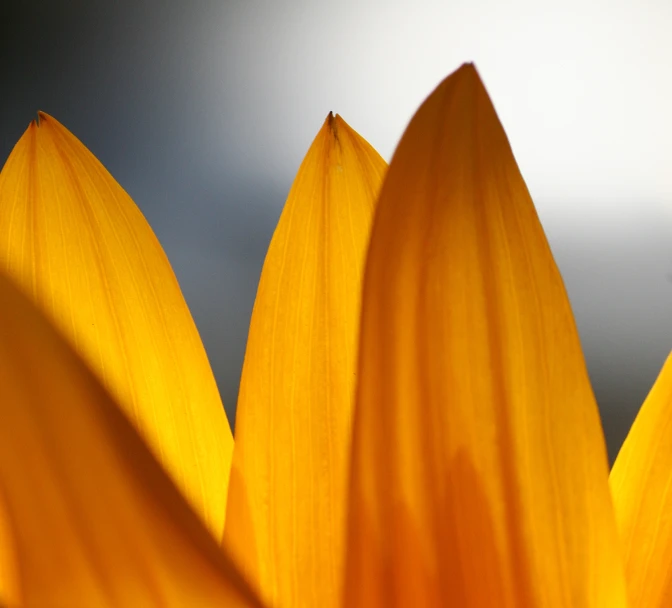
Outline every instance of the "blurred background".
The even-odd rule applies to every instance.
[[[388,160],[411,115],[439,81],[465,61],[475,61],[502,120],[565,279],[579,328],[612,459],[672,345],[672,39],[672,4],[667,0],[580,1],[490,0],[358,0],[226,0],[102,1],[94,0],[6,1],[0,4],[0,163],[5,159],[39,109],[53,115],[85,143],[140,206],[168,254],[206,346],[231,421],[233,417],[249,319],[265,251],[299,163],[330,109],[339,113]]]

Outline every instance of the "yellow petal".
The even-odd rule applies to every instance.
[[[670,490],[672,486],[672,355],[670,355],[641,409],[619,453],[610,475],[610,482],[617,522],[622,542],[628,587],[632,607],[637,608],[668,608],[672,600],[672,494]]]
[[[129,422],[80,359],[18,290],[4,277],[0,277],[0,489],[0,509],[7,514],[19,580],[13,598],[1,598],[10,605],[43,607],[60,606],[113,607],[260,606],[253,593],[160,467]]]
[[[371,147],[338,116],[329,115],[300,167],[267,254],[252,315],[238,403],[234,454],[225,539],[268,599],[282,608],[313,606],[326,608],[338,604],[342,569],[347,460],[350,436],[362,272],[375,200],[387,165]]]
[[[14,149],[0,175],[0,268],[16,281],[63,334],[104,383],[217,538],[222,536],[232,444],[231,433],[202,343],[165,254],[139,209],[99,162],[71,133],[49,115],[41,114],[40,127],[33,122]]]
[[[609,496],[607,459],[597,411],[567,296],[527,189],[497,115],[473,65],[464,65],[433,92],[414,116],[397,149],[381,191],[365,273],[357,396],[353,429],[353,455],[344,607],[371,606],[624,607],[624,581],[618,555],[615,523]]]

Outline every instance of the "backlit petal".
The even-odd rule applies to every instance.
[[[383,186],[372,233],[364,283],[357,396],[353,430],[353,454],[344,606],[578,607],[624,607],[625,589],[608,486],[607,458],[597,410],[564,286],[504,131],[473,65],[465,65],[443,82],[421,106],[399,144]]]
[[[84,364],[41,315],[5,277],[0,277],[0,508],[7,516],[10,546],[0,546],[0,553],[15,551],[18,578],[12,596],[1,597],[8,604],[29,607],[208,607],[219,608],[260,606],[253,593],[143,443],[135,430]]]
[[[617,522],[623,546],[627,582],[632,606],[638,608],[668,608],[672,602],[672,355],[670,355],[641,409],[620,451],[610,475],[610,480]]]
[[[356,360],[356,346],[362,273],[374,205],[386,165],[379,155],[340,118],[329,115],[299,170],[268,251],[254,307],[241,382],[225,540],[272,603],[285,608],[311,606],[329,607],[338,604],[342,569],[346,480]]]
[[[147,442],[217,538],[222,536],[232,444],[231,433],[202,343],[165,254],[139,209],[99,162],[71,133],[50,116],[41,114],[40,127],[34,121],[14,149],[0,175],[0,268],[20,284],[96,373],[140,431]]]

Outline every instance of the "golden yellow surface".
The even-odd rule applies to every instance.
[[[4,276],[0,276],[0,495],[12,533],[12,546],[0,545],[0,555],[15,554],[19,577],[0,592],[0,603],[29,608],[72,607],[100,608],[138,607],[261,607],[259,601],[159,465],[129,422],[81,360],[19,291]]]
[[[619,608],[626,605],[626,591],[608,485],[607,458],[598,414],[566,293],[527,189],[497,115],[473,65],[465,65],[439,85],[415,114],[395,153],[380,196],[365,273],[357,395],[353,428],[353,452],[344,607],[407,606]]]
[[[0,175],[0,268],[15,280],[69,341],[119,403],[217,539],[221,537],[233,440],[204,348],[169,263],[155,235],[132,200],[82,143],[53,118],[41,113],[39,127],[34,121],[14,148]],[[70,416],[64,403],[63,416]]]
[[[252,316],[238,402],[234,453],[225,539],[263,595],[275,606],[328,608],[339,604],[344,552],[347,464],[349,452],[362,272],[374,206],[386,166],[380,156],[338,116],[330,115],[315,139],[297,175],[266,256]]]
[[[672,356],[670,356],[645,401],[620,451],[610,475],[610,479],[617,522],[621,534],[628,585],[632,608],[666,608],[672,605],[672,375]]]

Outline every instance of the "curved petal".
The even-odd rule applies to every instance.
[[[608,486],[607,460],[600,422],[566,293],[529,195],[497,115],[473,65],[464,65],[431,94],[412,120],[397,149],[381,191],[365,272],[358,381],[354,426],[345,598],[344,606],[382,606],[619,607],[625,605],[624,583]]]
[[[672,355],[670,355],[642,407],[619,453],[610,475],[610,482],[617,522],[624,550],[627,583],[632,606],[638,608],[663,608],[669,606],[672,595],[672,477]]]
[[[221,538],[233,439],[204,349],[169,263],[156,237],[135,204],[98,161],[73,135],[51,117],[40,113],[40,126],[33,122],[14,149],[0,175],[0,267],[22,287],[97,374],[134,423],[146,441],[216,537]]]
[[[2,597],[9,605],[34,606],[148,606],[259,607],[258,600],[144,445],[138,434],[84,364],[38,312],[5,277],[0,277],[0,508],[7,516],[12,546],[0,545],[0,554],[13,553],[18,575],[12,597]]]
[[[274,605],[330,607],[339,603],[342,570],[346,479],[354,384],[355,360],[362,272],[375,201],[386,165],[379,155],[338,116],[328,116],[300,168],[267,253],[252,316],[238,402],[234,454],[224,543],[233,549],[263,593]]]

